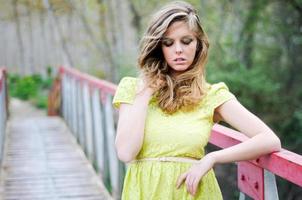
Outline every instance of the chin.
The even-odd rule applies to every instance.
[[[173,71],[180,72],[186,71],[189,67],[187,66],[175,66],[171,67],[173,69]]]

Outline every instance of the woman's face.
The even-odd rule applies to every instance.
[[[181,73],[185,71],[190,67],[194,60],[197,46],[197,40],[193,31],[190,30],[188,24],[183,21],[176,21],[170,25],[165,34],[162,41],[162,51],[165,59],[168,65],[172,70],[172,74],[176,75]]]

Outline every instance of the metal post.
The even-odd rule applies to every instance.
[[[85,129],[86,149],[87,156],[92,163],[93,161],[93,132],[92,117],[91,104],[88,84],[86,82],[83,86],[83,90],[84,94],[83,95],[84,103],[84,107],[85,125]]]
[[[276,182],[275,175],[269,171],[264,169],[264,196],[265,200],[279,200],[277,187]]]
[[[241,192],[240,193],[239,200],[245,200],[245,194]]]
[[[72,95],[71,96],[72,112],[72,133],[73,133],[76,138],[77,136],[76,137],[77,129],[77,110],[76,93],[76,82],[77,82],[75,78],[73,78],[71,82],[71,91]]]
[[[67,76],[66,86],[67,90],[66,97],[67,101],[66,99],[67,107],[67,121],[68,127],[71,127],[72,121],[71,122],[72,118],[72,112],[71,97],[71,77],[69,76]]]
[[[78,113],[78,131],[77,136],[78,134],[78,140],[83,149],[85,148],[85,126],[84,115],[84,111],[83,104],[84,106],[83,97],[83,82],[81,82],[79,81],[77,85],[77,91]]]
[[[61,96],[62,103],[63,117],[65,120],[66,122],[67,116],[67,110],[66,95],[66,75],[64,74],[62,74],[62,85],[61,83],[62,91],[61,89],[62,93],[61,95],[62,97]]]
[[[112,101],[111,96],[107,95],[106,97],[105,108],[105,113],[106,129],[107,149],[109,161],[110,177],[111,184],[112,188],[112,194],[114,198],[117,198],[119,193],[119,173],[118,175],[119,169],[119,163],[116,152],[115,147],[115,133],[113,115],[112,107],[111,102]]]
[[[6,77],[4,73],[1,80],[0,81],[0,119],[0,167],[2,164],[2,162],[4,150],[5,137],[6,129],[7,113],[8,112],[7,109],[6,104],[7,106],[7,99],[8,99],[6,95],[7,95],[6,90],[7,90],[6,86]]]
[[[0,164],[2,164],[3,152],[4,141],[5,129],[5,118],[4,114],[5,110],[5,105],[4,86],[4,80],[2,80],[2,84],[0,83],[1,88],[0,89]]]
[[[96,158],[97,170],[102,176],[104,172],[104,162],[105,164],[104,153],[104,127],[102,113],[99,90],[95,89],[93,92],[92,97],[92,102],[93,110],[92,108],[93,114],[94,134],[95,154]]]

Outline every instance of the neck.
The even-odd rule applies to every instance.
[[[173,71],[175,70],[171,71],[170,75],[171,73],[171,75],[174,79],[178,79],[178,76],[183,73],[179,71]]]

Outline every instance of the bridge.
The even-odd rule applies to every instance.
[[[48,115],[40,114],[28,104],[15,100],[9,100],[6,78],[7,74],[4,68],[0,68],[0,161],[1,165],[0,178],[0,199],[8,200],[17,199],[83,199],[87,200],[108,199],[120,199],[121,190],[126,166],[118,160],[114,146],[115,132],[118,112],[110,105],[117,86],[107,81],[101,80],[72,68],[60,67],[58,75],[49,94],[48,109]],[[282,148],[280,152],[270,154],[251,161],[237,162],[237,183],[240,194],[239,199],[278,200],[278,189],[276,183],[275,174],[292,183],[302,187],[302,156]],[[225,148],[239,143],[249,138],[237,131],[217,124],[213,128],[210,143],[220,148]]]

